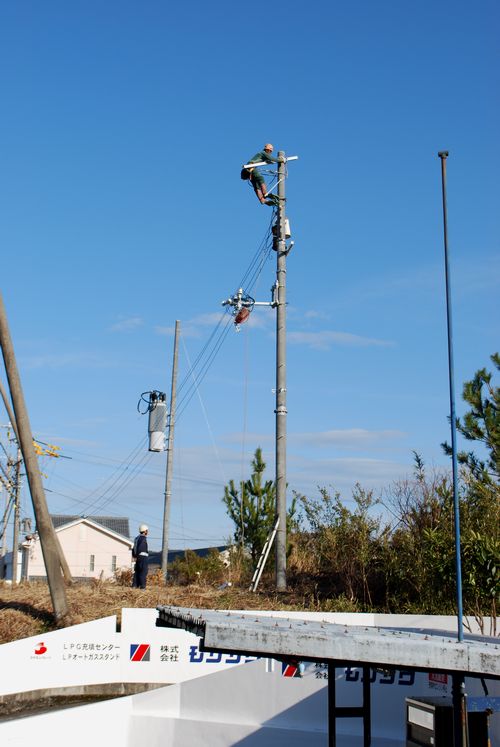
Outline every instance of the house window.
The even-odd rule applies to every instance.
[[[90,558],[89,569],[92,573],[95,569],[95,555],[90,555]]]
[[[114,572],[116,571],[117,565],[117,556],[112,556],[111,563],[111,571]]]

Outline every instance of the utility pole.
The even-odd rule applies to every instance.
[[[0,395],[2,399],[18,444],[20,444],[20,440],[16,422],[16,419],[6,393],[1,381],[0,382]],[[68,583],[72,583],[73,580],[71,572],[58,538],[57,534],[54,534],[60,559],[61,568],[65,578]]]
[[[7,473],[2,469],[5,475],[5,479],[1,477],[0,494],[3,486],[6,490],[6,496],[5,509],[2,520],[1,548],[0,553],[1,557],[5,556],[7,552],[7,533],[8,523],[12,506],[12,494],[11,471],[12,466],[10,460],[7,462]]]
[[[161,568],[165,583],[167,580],[168,550],[169,529],[169,525],[171,502],[171,486],[173,466],[174,431],[175,423],[176,397],[177,368],[178,364],[178,343],[180,328],[180,321],[176,320],[175,326],[174,347],[172,373],[170,407],[167,444],[166,450],[167,456],[165,481],[164,504],[163,531],[162,538],[162,559]]]
[[[276,514],[279,520],[276,538],[276,591],[286,591],[287,586],[286,575],[286,438],[287,415],[286,400],[286,233],[285,198],[285,185],[286,167],[284,151],[278,151],[278,158],[282,159],[278,166],[278,198],[277,225],[277,285],[276,334],[276,453],[275,459],[276,475]]]
[[[11,338],[2,296],[0,295],[0,344],[5,366],[19,439],[19,444],[23,457],[41,544],[54,613],[56,620],[63,618],[69,612],[64,582],[61,572],[61,565],[55,531],[49,514],[40,474],[37,457],[34,450],[32,434]]]
[[[17,452],[17,459],[15,467],[15,482],[14,505],[14,516],[13,539],[12,572],[12,583],[13,585],[17,584],[18,560],[19,531],[20,515],[21,461],[22,463],[21,451],[18,445]]]
[[[293,245],[293,240],[287,247],[286,240],[289,236],[285,207],[285,194],[286,162],[297,160],[298,156],[285,157],[284,151],[279,151],[277,210],[276,222],[272,229],[274,236],[273,246],[277,254],[277,264],[276,281],[272,289],[272,303],[257,302],[241,288],[233,296],[222,302],[222,306],[231,306],[234,317],[234,322],[237,327],[246,320],[255,306],[269,306],[276,309],[276,402],[275,451],[276,519],[278,519],[276,537],[276,589],[281,592],[287,590],[286,571],[286,547],[287,539],[286,516],[286,418],[287,414],[286,399],[286,258]],[[265,161],[244,165],[244,168],[266,165]]]

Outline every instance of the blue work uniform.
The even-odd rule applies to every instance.
[[[134,588],[138,588],[145,589],[148,570],[148,546],[146,534],[139,534],[135,539],[132,551],[132,556],[135,562],[132,586]]]

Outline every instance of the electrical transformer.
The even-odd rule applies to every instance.
[[[167,421],[167,412],[166,397],[164,393],[160,393],[151,392],[149,407],[149,420],[148,424],[149,442],[149,451],[156,452],[164,451],[165,447],[165,433]]]

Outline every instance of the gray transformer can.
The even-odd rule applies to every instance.
[[[149,435],[149,451],[156,452],[160,452],[165,450],[165,433],[167,421],[167,406],[164,398],[159,398],[150,404],[148,431]]]

